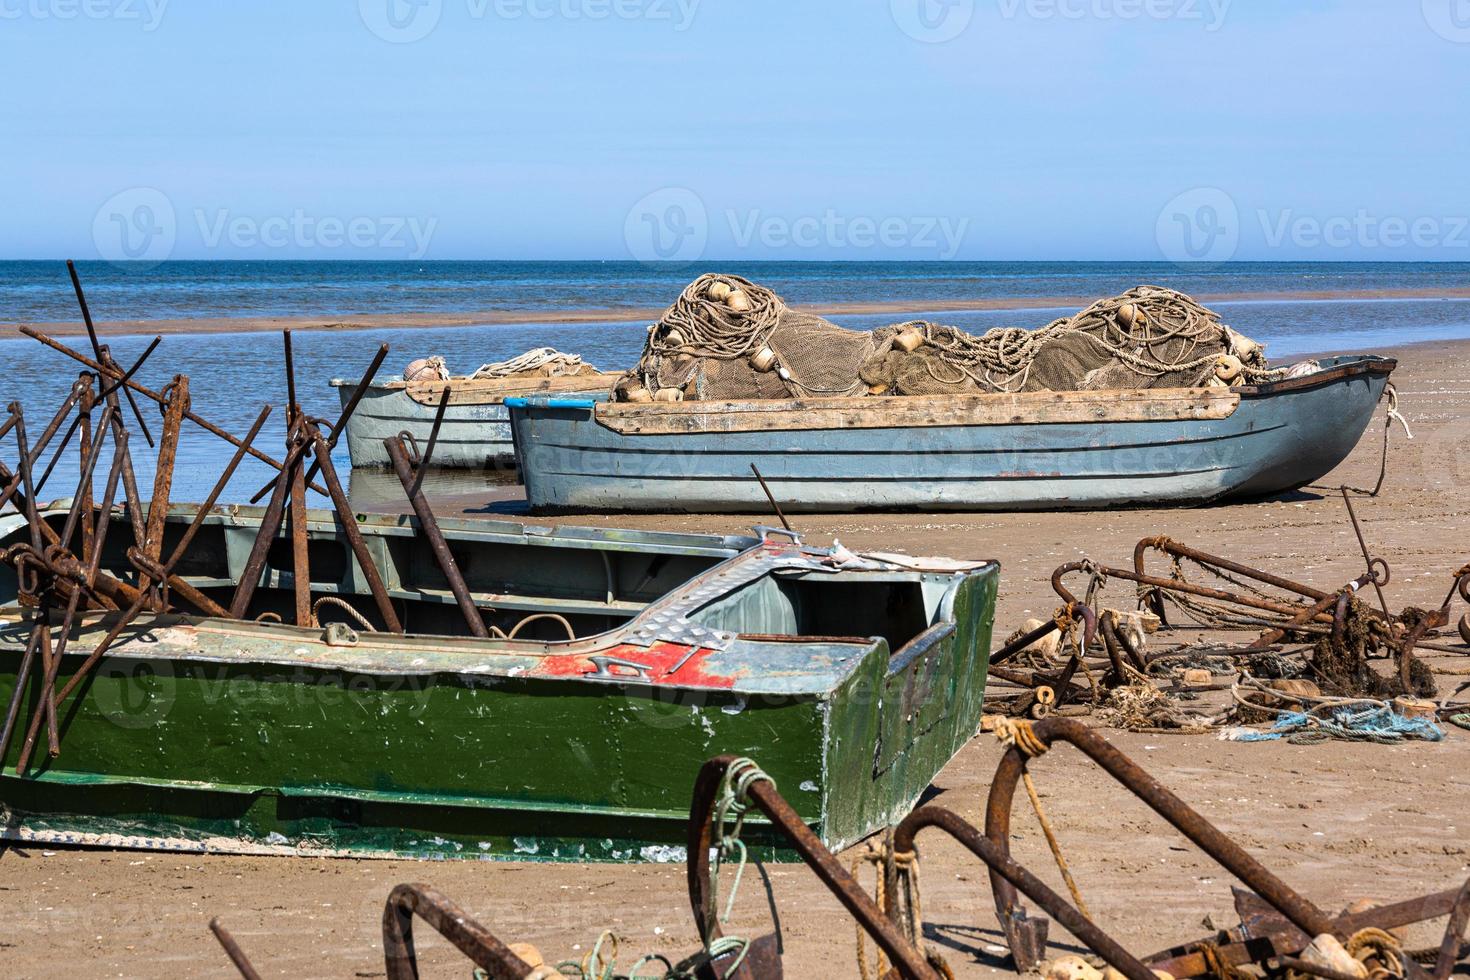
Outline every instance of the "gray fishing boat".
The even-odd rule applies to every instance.
[[[609,388],[617,375],[598,373],[563,377],[461,378],[407,382],[400,380],[370,385],[348,423],[346,435],[352,466],[362,468],[386,468],[391,465],[382,440],[406,431],[425,449],[446,391],[448,398],[432,458],[433,466],[454,469],[504,468],[513,465],[514,457],[507,412],[503,403],[506,397],[538,393],[584,392]],[[330,383],[338,392],[345,408],[358,384],[357,380],[333,379]]]
[[[507,398],[518,461],[530,505],[536,512],[595,511],[762,512],[771,506],[750,468],[756,463],[780,506],[790,511],[850,511],[874,509],[1001,510],[1082,509],[1147,504],[1197,505],[1229,498],[1269,496],[1300,487],[1326,475],[1350,453],[1373,416],[1397,361],[1366,355],[1321,359],[1315,371],[1260,385],[1094,391],[1052,391],[936,396],[613,403],[604,398],[537,396]]]

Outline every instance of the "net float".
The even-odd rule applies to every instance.
[[[912,352],[925,343],[925,337],[920,330],[910,328],[902,331],[895,338],[895,345],[907,352]]]
[[[881,395],[888,391],[889,385],[880,383],[871,385],[867,388],[869,395]]]
[[[736,289],[729,292],[725,300],[727,307],[733,311],[738,312],[747,312],[753,307],[749,297],[744,291]]]
[[[757,371],[768,372],[775,366],[777,359],[776,353],[770,347],[762,347],[750,357],[750,363]]]
[[[1144,315],[1138,307],[1130,303],[1125,303],[1118,308],[1116,315],[1117,320],[1121,326],[1128,330],[1132,330],[1137,325],[1142,325],[1145,319]]]
[[[675,388],[660,388],[654,395],[654,400],[662,402],[679,402],[684,400],[684,393],[681,389]]]
[[[629,402],[640,403],[647,403],[653,401],[653,395],[643,385],[638,385],[625,390],[623,394],[625,400]]]
[[[717,280],[710,285],[706,291],[706,295],[709,300],[716,302],[725,302],[732,292],[731,286],[727,282]]]
[[[1214,369],[1216,377],[1225,382],[1229,383],[1239,378],[1243,372],[1243,364],[1239,358],[1231,354],[1223,354],[1218,359]]]
[[[685,344],[685,338],[681,331],[672,328],[664,337],[664,341],[667,346],[676,347],[683,347]]]

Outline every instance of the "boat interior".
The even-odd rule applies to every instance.
[[[581,640],[619,628],[685,584],[758,544],[760,538],[527,525],[515,522],[443,520],[440,524],[455,562],[492,635],[547,644]],[[763,564],[724,574],[698,591],[678,613],[696,626],[765,638],[802,637],[886,638],[895,651],[937,622],[945,593],[955,581],[949,576],[878,567],[840,571]],[[358,514],[363,539],[406,634],[467,637],[470,631],[428,540],[407,516]],[[355,630],[382,631],[385,625],[346,535],[331,511],[309,511],[307,547],[313,629],[339,622]],[[220,606],[230,607],[258,533],[262,508],[226,507],[207,514],[173,573]],[[266,551],[264,572],[244,615],[246,619],[295,625],[295,559],[290,534],[285,526]],[[118,509],[102,547],[100,569],[132,586],[140,575],[126,554],[136,543],[131,521]],[[167,560],[191,523],[198,509],[176,504],[166,520],[162,555]],[[9,547],[28,539],[20,515],[6,515],[0,546]],[[0,604],[14,605],[19,592],[15,570],[0,565]],[[170,603],[182,612],[200,612],[178,589],[170,590]],[[65,522],[65,511],[56,507],[42,516],[59,533]],[[72,553],[83,554],[81,541],[75,540]]]

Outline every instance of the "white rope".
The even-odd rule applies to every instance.
[[[503,361],[484,364],[468,377],[472,379],[500,378],[544,368],[551,366],[555,375],[577,373],[585,364],[579,355],[561,352],[551,347],[539,347]]]

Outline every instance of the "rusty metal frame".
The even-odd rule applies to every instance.
[[[899,933],[898,929],[786,801],[769,780],[754,780],[746,790],[750,801],[792,845],[794,849],[886,955],[899,976],[907,980],[938,980],[939,974],[921,952]],[[707,761],[696,779],[691,807],[687,848],[687,883],[692,911],[701,936],[707,946],[723,936],[717,913],[712,909],[710,852],[715,843],[714,813],[723,778],[736,756],[724,755]]]

